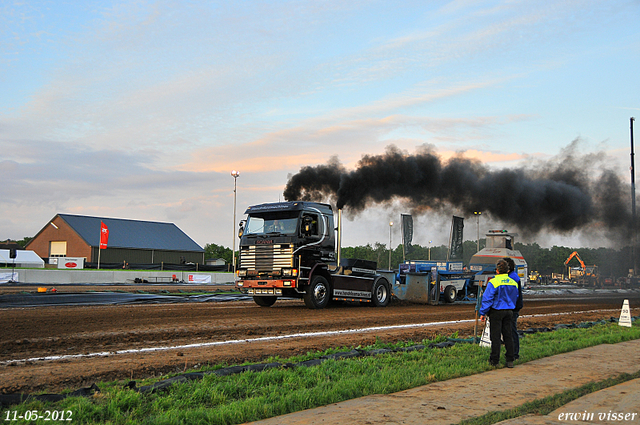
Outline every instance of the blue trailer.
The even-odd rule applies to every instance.
[[[421,260],[417,261],[408,261],[400,265],[392,290],[394,296],[399,299],[413,302],[437,304],[441,301],[448,303],[452,303],[456,301],[463,301],[474,302],[478,291],[478,285],[483,286],[489,277],[487,273],[470,271],[459,261],[438,261]]]
[[[392,292],[395,297],[401,300],[422,303],[437,304],[441,301],[446,303],[461,302],[476,302],[477,295],[480,288],[486,286],[488,280],[495,276],[495,264],[500,258],[509,257],[513,259],[516,265],[516,271],[521,278],[521,282],[525,282],[528,275],[527,264],[519,251],[512,249],[514,235],[504,230],[493,230],[487,233],[487,246],[472,256],[469,267],[465,267],[462,261],[446,261],[424,260],[408,261],[401,263],[392,288]]]

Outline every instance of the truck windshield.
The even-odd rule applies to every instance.
[[[245,234],[250,235],[275,234],[296,234],[298,218],[273,218],[254,216],[249,216],[245,228]]]

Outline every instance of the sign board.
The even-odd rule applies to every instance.
[[[459,261],[454,261],[452,262],[437,262],[437,270],[440,271],[463,271],[463,266],[464,268],[463,262]]]
[[[464,267],[462,262],[452,262],[450,263],[449,264],[449,271],[463,271],[463,267]]]
[[[489,318],[487,316],[486,318],[486,324],[481,337],[479,344],[479,346],[484,347],[491,347],[490,330]]]
[[[84,269],[84,263],[85,257],[59,257],[57,264],[59,269]]]
[[[623,303],[623,308],[622,306],[620,317],[618,322],[619,326],[632,327],[631,317],[630,312],[630,308],[628,299],[625,299]]]
[[[0,284],[4,283],[13,282],[18,282],[19,278],[19,273],[17,272],[0,272]]]
[[[211,275],[199,274],[189,274],[188,277],[188,282],[191,283],[195,283],[202,284],[211,283]]]

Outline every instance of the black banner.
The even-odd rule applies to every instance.
[[[463,238],[464,218],[455,216],[453,215],[450,241],[449,260],[463,260]]]
[[[401,214],[402,224],[403,246],[404,244],[405,248],[411,245],[413,234],[413,220],[411,215],[407,214]]]

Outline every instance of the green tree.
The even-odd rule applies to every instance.
[[[515,243],[514,249],[520,251],[528,265],[529,271],[537,271],[544,275],[549,275],[553,273],[566,273],[564,262],[573,251],[577,251],[586,265],[598,265],[601,276],[614,278],[626,276],[633,267],[633,261],[630,247],[624,247],[618,250],[607,248],[581,248],[561,247],[543,248],[536,243],[529,244]],[[372,245],[368,244],[363,246],[347,247],[342,247],[342,258],[357,258],[376,262],[379,269],[386,269],[389,265],[389,252],[387,244],[376,242]],[[205,248],[206,258],[223,258],[231,265],[232,254],[231,249],[213,244],[207,244]],[[429,246],[422,246],[418,244],[413,244],[405,250],[405,257],[407,261],[429,259]],[[477,251],[477,242],[468,240],[463,243],[463,264],[469,265],[471,258]],[[443,261],[447,259],[448,247],[444,245],[430,247],[430,259],[437,261]],[[396,271],[403,260],[403,247],[400,243],[391,253],[391,268]],[[486,239],[480,239],[480,250],[486,246]],[[577,261],[573,259],[569,266],[577,266]],[[636,250],[636,255],[640,255],[640,250]],[[640,265],[640,257],[636,260]]]
[[[34,237],[25,237],[21,240],[10,240],[8,239],[2,243],[8,242],[6,243],[10,242],[18,244],[20,247],[24,248],[28,242],[29,243],[33,238]]]
[[[354,258],[372,261],[376,262],[378,268],[384,268],[388,266],[388,250],[387,245],[377,242],[372,247],[370,243],[364,246],[348,247],[341,247],[341,254],[342,258]]]
[[[221,258],[225,260],[227,264],[232,264],[232,249],[220,245],[214,244],[206,244],[204,250],[205,248],[205,259],[216,259]],[[236,251],[236,258],[238,254]]]

